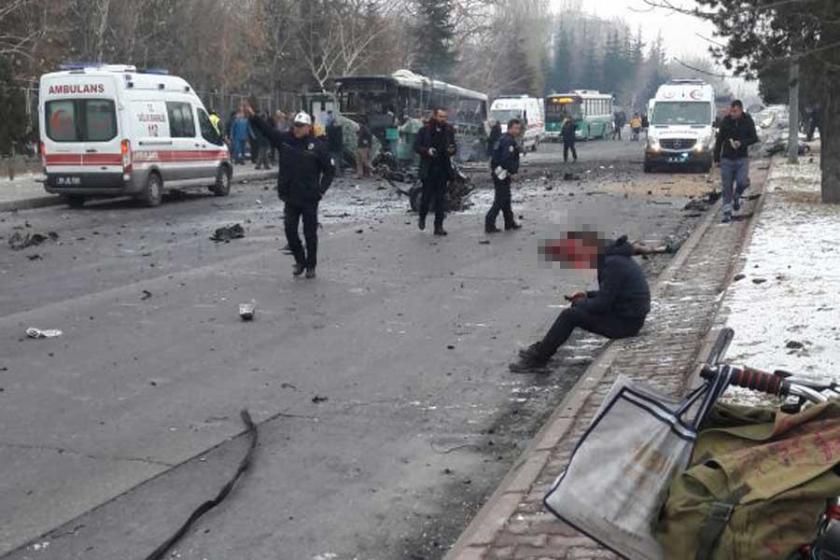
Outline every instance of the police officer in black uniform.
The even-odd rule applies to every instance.
[[[491,164],[491,173],[495,190],[494,201],[485,218],[485,233],[496,233],[500,231],[495,224],[499,211],[503,214],[505,230],[513,230],[522,228],[515,221],[511,206],[511,184],[519,170],[520,156],[520,148],[516,139],[521,134],[522,124],[519,119],[512,119],[508,122],[507,130],[501,137],[492,155]]]
[[[419,174],[423,184],[423,188],[420,208],[419,229],[424,230],[428,212],[431,204],[435,207],[434,235],[444,236],[448,233],[443,229],[446,207],[446,198],[448,183],[452,173],[451,158],[457,151],[454,129],[447,122],[448,117],[445,109],[436,108],[428,122],[418,133],[414,145],[414,151],[419,154],[421,158]]]
[[[293,274],[298,277],[305,272],[307,278],[315,278],[316,274],[318,238],[317,234],[318,222],[317,212],[319,202],[330,186],[335,174],[335,164],[323,142],[312,135],[312,118],[303,111],[295,115],[292,131],[282,132],[256,116],[252,107],[246,103],[244,109],[253,127],[261,132],[279,152],[278,169],[278,196],[285,203],[284,216],[284,226],[289,248],[295,259]],[[297,229],[302,218],[306,249],[302,244]]]

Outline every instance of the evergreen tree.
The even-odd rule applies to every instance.
[[[619,36],[618,31],[611,30],[608,35],[603,62],[603,70],[604,78],[601,85],[606,93],[614,93],[620,91],[626,75],[626,70],[622,52],[622,47]]]
[[[525,38],[520,27],[516,26],[511,31],[510,36],[502,50],[503,55],[500,59],[497,70],[497,79],[502,94],[537,94],[536,88],[537,76],[529,62],[525,47]]]
[[[417,26],[414,30],[415,41],[414,56],[416,70],[423,74],[442,80],[448,79],[456,61],[456,55],[454,51],[453,42],[455,31],[453,19],[453,0],[415,0],[418,14]]]
[[[603,71],[603,61],[599,57],[595,45],[589,41],[584,47],[583,62],[579,84],[575,85],[575,89],[592,89],[596,90],[601,89]]]
[[[18,149],[25,138],[27,127],[26,102],[22,91],[16,84],[12,65],[7,59],[0,57],[0,155],[7,155]]]
[[[570,31],[561,23],[555,31],[554,48],[550,62],[550,70],[548,76],[546,94],[554,92],[561,93],[569,91],[573,84],[572,67],[573,51],[573,38]]]

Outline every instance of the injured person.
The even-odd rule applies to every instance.
[[[571,305],[562,311],[543,339],[520,352],[520,360],[510,365],[510,371],[517,373],[546,372],[545,366],[561,345],[567,340],[574,330],[578,328],[613,339],[632,337],[639,333],[650,310],[651,299],[649,286],[642,269],[632,256],[666,252],[642,244],[629,242],[625,235],[612,242],[599,238],[597,232],[568,232],[566,239],[550,241],[540,247],[540,256],[548,261],[561,262],[566,268],[583,269],[597,269],[599,291],[578,292],[565,298]]]

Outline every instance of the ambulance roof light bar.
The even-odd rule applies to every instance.
[[[100,70],[108,72],[136,72],[136,67],[132,65],[118,65],[90,62],[71,62],[58,65],[60,71],[83,72],[86,70]]]

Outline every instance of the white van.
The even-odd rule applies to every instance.
[[[712,153],[716,137],[714,125],[715,113],[715,93],[713,87],[701,80],[689,79],[680,79],[671,81],[659,87],[655,98],[649,106],[652,110],[649,116],[650,125],[644,161],[644,171],[649,172],[659,165],[675,165],[697,167],[708,173],[713,164]]]
[[[508,121],[513,118],[517,118],[523,121],[523,133],[520,143],[523,149],[530,149],[535,152],[545,136],[545,117],[543,100],[522,94],[521,96],[503,96],[495,99],[490,108],[490,120],[500,122],[502,132],[506,132]]]
[[[211,122],[201,101],[187,82],[180,78],[163,74],[138,72],[133,65],[104,65],[95,67],[78,67],[44,75],[40,79],[39,110],[41,149],[46,191],[64,196],[71,206],[81,206],[89,197],[132,195],[150,206],[159,205],[165,188],[207,187],[219,197],[229,194],[232,171],[229,152],[222,138]]]

